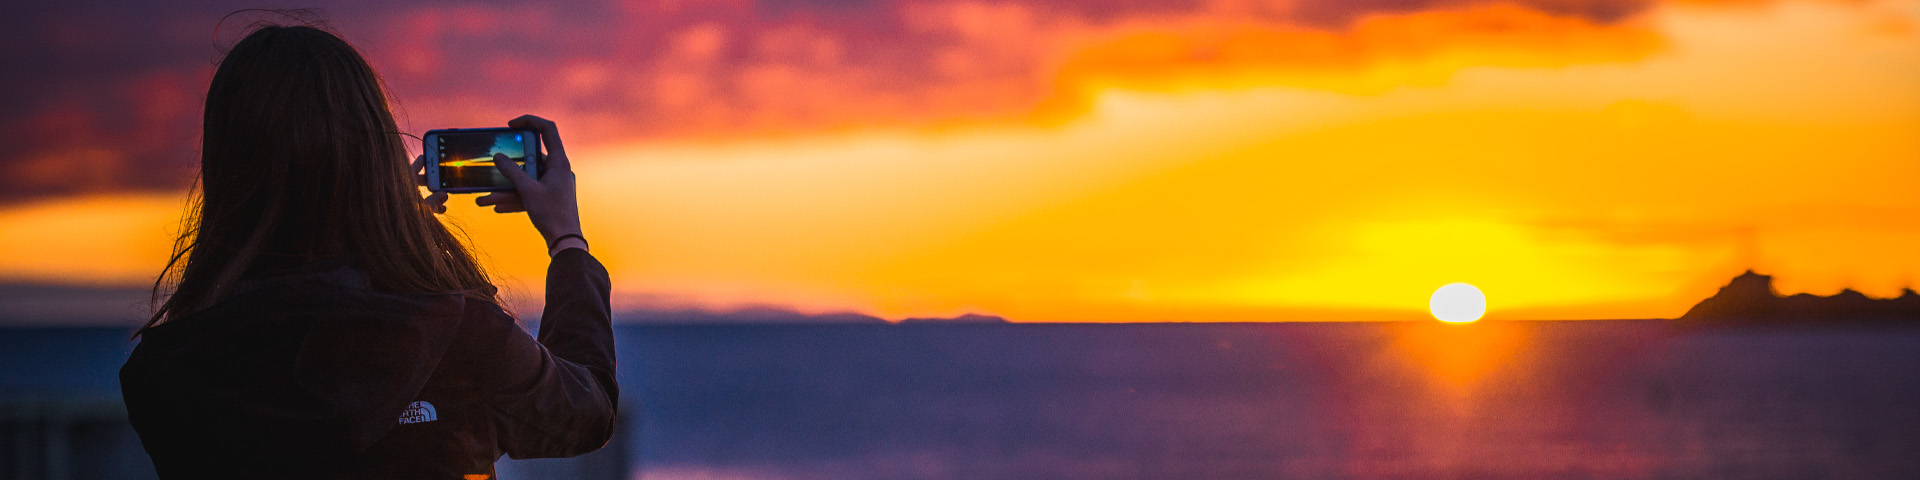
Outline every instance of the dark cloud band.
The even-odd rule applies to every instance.
[[[865,0],[693,2],[658,0],[559,5],[521,2],[335,2],[323,8],[334,29],[363,49],[385,76],[407,129],[487,125],[534,110],[572,120],[582,142],[651,138],[785,134],[878,127],[957,125],[1072,113],[1078,104],[1070,92],[1077,75],[1155,78],[1166,71],[1189,69],[1204,75],[1231,68],[1356,68],[1375,55],[1419,55],[1419,50],[1389,51],[1349,37],[1372,17],[1513,8],[1524,13],[1475,16],[1449,28],[1488,30],[1482,41],[1497,43],[1515,28],[1532,36],[1510,38],[1517,43],[1562,31],[1528,19],[1560,20],[1590,26],[1619,25],[1650,7],[1648,1],[1536,0],[1505,8],[1510,2],[1393,0],[1239,1],[1112,0],[963,2]],[[0,22],[6,72],[0,74],[0,141],[13,149],[0,157],[0,205],[48,196],[131,190],[180,189],[192,180],[200,103],[220,47],[235,29],[218,25],[223,16],[247,6],[235,1],[188,5],[124,1],[40,3]],[[1166,35],[1163,51],[1130,50],[1125,41],[1141,35]],[[1334,42],[1324,51],[1293,51],[1295,41]],[[1208,31],[1253,31],[1246,37],[1213,38]]]

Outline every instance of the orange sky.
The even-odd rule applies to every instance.
[[[776,306],[810,312],[852,310],[891,318],[989,312],[1020,321],[1249,321],[1419,319],[1434,288],[1458,281],[1486,291],[1490,319],[1672,317],[1748,266],[1775,274],[1781,291],[1829,294],[1847,286],[1878,296],[1897,295],[1920,270],[1920,0],[1849,2],[1664,3],[1612,20],[1507,4],[1364,13],[1341,25],[1250,19],[1231,1],[1188,12],[1096,22],[1007,3],[931,3],[897,10],[903,26],[952,32],[960,41],[924,53],[932,73],[910,90],[878,91],[890,73],[838,58],[833,28],[793,26],[747,31],[697,21],[673,31],[645,82],[627,81],[634,72],[573,58],[555,77],[571,88],[517,106],[553,117],[570,133],[588,239],[614,275],[617,308]],[[0,204],[0,281],[105,285],[146,284],[162,265],[185,193],[161,188],[80,190]],[[545,254],[522,216],[502,217],[466,205],[451,211],[524,311],[534,311]],[[430,54],[357,38],[389,80],[417,131],[501,112],[458,106],[472,99],[426,94],[404,77]],[[642,94],[673,126],[623,131],[624,114],[582,106],[578,92]],[[15,176],[116,154],[74,144],[7,171]],[[793,50],[783,64],[716,60],[728,45]],[[716,71],[731,75],[725,95],[713,92]]]

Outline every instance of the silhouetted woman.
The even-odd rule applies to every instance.
[[[580,233],[571,168],[554,123],[528,115],[508,124],[541,132],[549,167],[538,181],[513,167],[501,169],[519,191],[481,196],[476,202],[503,212],[525,211],[550,248],[546,303],[538,342],[525,333],[503,309],[486,274],[434,215],[444,211],[445,194],[422,199],[379,79],[349,43],[315,28],[268,26],[246,35],[221,61],[206,95],[198,204],[156,290],[156,299],[170,282],[173,290],[138,335],[142,339],[120,373],[130,419],[162,478],[492,478],[494,462],[504,453],[516,458],[570,456],[596,450],[611,438],[617,401],[606,270],[588,253]]]

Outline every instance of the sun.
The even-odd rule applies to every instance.
[[[1441,287],[1434,292],[1430,301],[1430,311],[1435,318],[1443,322],[1452,323],[1467,323],[1476,321],[1484,315],[1486,308],[1486,299],[1482,291],[1472,285],[1464,283],[1452,283]]]

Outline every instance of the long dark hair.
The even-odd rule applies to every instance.
[[[172,256],[153,287],[154,312],[140,332],[208,307],[229,296],[235,283],[264,256],[295,262],[347,257],[366,274],[374,289],[400,293],[466,293],[497,304],[489,279],[458,239],[421,203],[404,147],[379,77],[351,45],[331,33],[308,26],[265,26],[253,31],[232,47],[220,62],[206,96],[197,197],[191,200]]]

